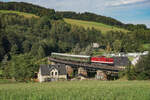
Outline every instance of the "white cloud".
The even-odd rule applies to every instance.
[[[10,1],[24,2],[28,2],[40,5],[48,8],[52,8],[56,10],[63,11],[70,11],[83,12],[87,11],[92,12],[98,12],[103,13],[105,12],[107,8],[106,7],[106,3],[110,1],[102,0],[12,0]]]
[[[109,5],[114,6],[118,6],[131,4],[143,2],[147,1],[149,0],[114,0],[111,2],[109,2],[108,1],[107,6],[111,6]]]

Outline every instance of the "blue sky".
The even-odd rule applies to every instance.
[[[150,0],[0,0],[1,1],[6,1],[6,2],[10,1],[14,1],[21,2],[19,1],[26,2],[27,2],[43,6],[48,8],[52,8],[58,11],[69,11],[82,12],[89,11],[87,12],[92,12],[98,14],[115,18],[125,23],[142,24],[146,24],[149,28],[150,26]]]

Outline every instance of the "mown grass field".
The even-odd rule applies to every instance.
[[[13,13],[16,14],[29,18],[36,17],[34,18],[39,18],[39,17],[33,14],[32,14],[21,12],[8,10],[0,10],[0,13],[7,13],[5,14],[9,13]]]
[[[66,82],[68,81],[62,82],[40,83],[26,83],[0,84],[0,100],[150,100],[150,81],[99,81],[93,80],[95,81],[80,81]]]
[[[81,26],[87,29],[88,28],[92,28],[93,27],[98,30],[102,31],[102,33],[105,33],[112,30],[114,31],[118,31],[127,32],[129,31],[121,28],[119,28],[112,26],[110,26],[105,24],[94,22],[89,21],[85,21],[73,19],[64,18],[64,20],[65,22],[70,24],[73,25]]]

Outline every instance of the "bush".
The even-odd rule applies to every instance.
[[[9,78],[13,78],[18,81],[27,81],[34,77],[36,71],[37,73],[38,69],[38,67],[37,67],[35,63],[34,65],[34,61],[33,57],[28,54],[23,54],[25,55],[19,55],[13,56],[11,60],[8,64],[4,69],[4,73],[3,73],[5,77]]]

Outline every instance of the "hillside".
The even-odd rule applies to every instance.
[[[94,13],[86,12],[82,13],[78,13],[70,11],[64,11],[60,12],[56,12],[56,15],[58,15],[64,18],[74,19],[87,21],[91,21],[101,23],[112,26],[118,27],[121,28],[119,27],[132,31],[139,29],[148,29],[146,25],[142,24],[136,24],[138,25],[130,24],[125,24],[119,21],[118,20],[111,17],[104,16],[95,14]]]
[[[127,32],[129,31],[121,28],[119,28],[112,26],[100,23],[89,21],[85,21],[72,19],[64,18],[64,21],[69,24],[74,25],[81,26],[85,28],[85,29],[89,28],[93,28],[92,27],[96,29],[102,31],[100,32],[105,33],[109,31],[118,31]],[[34,14],[21,12],[17,11],[5,10],[0,10],[0,13],[5,14],[15,14],[23,16],[27,18],[33,18],[31,17],[38,18],[40,17],[38,16],[37,16]]]
[[[0,10],[3,10],[16,11],[27,13],[33,14],[37,16],[41,16],[39,17],[44,16],[48,16],[52,19],[57,20],[58,19],[62,19],[60,17],[56,16],[55,11],[54,9],[45,8],[40,6],[31,4],[32,3],[18,2],[1,2],[0,0]]]
[[[127,32],[129,31],[121,28],[116,28],[118,27],[108,25],[101,23],[89,21],[87,21],[72,19],[64,18],[64,20],[65,22],[70,24],[73,25],[81,26],[87,29],[88,28],[92,28],[92,27],[96,29],[102,31],[100,32],[105,33],[109,31],[118,31]]]
[[[37,5],[29,4],[31,3],[19,2],[1,2],[0,0],[0,10],[9,10],[18,11],[22,12],[36,14],[34,15],[41,16],[48,16],[52,19],[56,20],[64,18],[77,19],[79,20],[90,21],[101,23],[108,25],[113,26],[120,28],[120,27],[131,31],[139,29],[149,29],[145,26],[147,25],[139,24],[135,25],[131,24],[125,24],[111,17],[104,16],[95,14],[94,13],[86,12],[82,13],[78,13],[70,11],[66,12],[68,11],[63,11],[57,12],[53,9],[45,8]]]
[[[0,13],[5,14],[17,14],[23,16],[27,18],[33,18],[31,17],[38,18],[40,17],[33,14],[21,12],[17,11],[5,10],[0,10]]]

